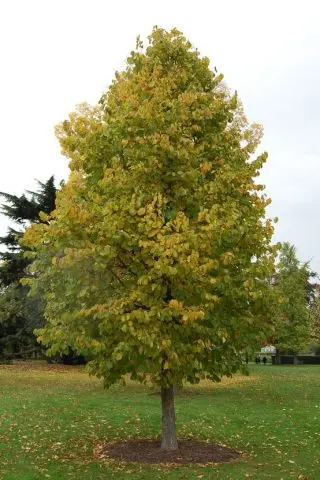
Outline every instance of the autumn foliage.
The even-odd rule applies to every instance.
[[[148,379],[164,388],[187,381],[195,383],[204,377],[216,380],[241,368],[245,349],[262,334],[268,320],[267,305],[268,278],[273,270],[275,249],[271,244],[272,222],[265,218],[265,209],[269,201],[255,179],[267,158],[266,154],[252,158],[261,137],[261,127],[248,124],[237,96],[230,93],[223,82],[223,77],[209,69],[209,59],[201,57],[180,32],[154,28],[146,48],[138,40],[136,50],[129,56],[126,70],[116,74],[113,83],[96,106],[82,105],[56,128],[63,153],[70,159],[71,176],[58,195],[56,211],[47,223],[30,226],[23,241],[34,253],[32,286],[45,294],[47,324],[38,337],[55,352],[70,346],[79,353],[90,356],[89,369],[109,386],[126,375],[141,381]]]

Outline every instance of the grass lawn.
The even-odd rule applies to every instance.
[[[199,386],[188,386],[177,398],[176,403],[178,435],[182,438],[191,438],[220,442],[244,453],[241,459],[225,465],[179,467],[147,466],[121,463],[104,459],[97,460],[92,452],[102,440],[135,437],[154,437],[160,434],[160,399],[152,390],[131,382],[126,387],[117,386],[106,392],[102,389],[99,381],[90,378],[80,368],[29,364],[0,367],[0,480],[70,479],[74,480],[105,479],[243,479],[320,479],[320,366],[279,367],[250,365],[251,377],[240,377],[217,384],[204,383]]]

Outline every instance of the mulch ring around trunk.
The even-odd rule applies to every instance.
[[[242,454],[223,445],[192,440],[178,440],[179,451],[167,452],[160,449],[160,440],[146,439],[131,439],[127,441],[119,441],[107,443],[101,443],[95,451],[96,456],[101,459],[116,459],[122,461],[149,464],[193,464],[224,463],[229,462],[240,457]]]

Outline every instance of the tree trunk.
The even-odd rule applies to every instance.
[[[293,359],[293,365],[298,365],[299,364],[297,354],[294,354]]]
[[[176,437],[175,417],[174,400],[174,387],[171,385],[170,387],[166,388],[161,387],[161,393],[162,415],[162,437],[161,448],[162,450],[171,451],[178,449],[178,445]]]
[[[280,365],[281,363],[281,358],[280,351],[278,349],[276,350],[275,363],[276,365]]]

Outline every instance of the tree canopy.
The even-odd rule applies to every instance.
[[[55,352],[63,350],[69,345],[79,353],[91,356],[89,371],[102,378],[107,387],[128,375],[142,382],[149,380],[161,386],[163,405],[163,448],[177,448],[174,434],[168,436],[168,416],[173,415],[170,393],[174,384],[196,382],[205,377],[217,381],[224,375],[231,375],[243,366],[243,353],[264,331],[268,323],[268,279],[273,272],[276,249],[271,243],[273,230],[272,221],[264,216],[269,200],[255,179],[267,158],[266,153],[252,158],[262,134],[261,126],[248,124],[237,95],[230,92],[223,82],[223,76],[209,69],[209,59],[199,54],[179,31],[155,28],[148,39],[148,45],[145,49],[140,40],[128,59],[126,70],[116,73],[113,83],[96,106],[82,105],[56,128],[63,153],[70,159],[71,174],[68,181],[58,194],[56,210],[46,223],[32,225],[25,233],[24,245],[34,251],[32,271],[42,272],[27,281],[45,295],[47,324],[38,337]]]

